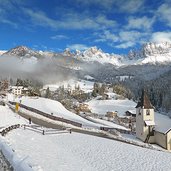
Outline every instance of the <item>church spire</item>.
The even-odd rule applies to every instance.
[[[151,103],[149,99],[145,90],[143,88],[141,98],[136,107],[137,109],[139,107],[147,109],[154,109],[154,108]]]

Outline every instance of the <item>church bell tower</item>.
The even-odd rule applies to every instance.
[[[154,119],[154,108],[151,103],[149,99],[145,90],[143,90],[142,93],[140,100],[137,105],[136,108],[136,137],[140,139],[144,142],[149,143],[154,143],[154,128],[155,124]]]

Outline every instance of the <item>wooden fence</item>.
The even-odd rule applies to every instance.
[[[48,114],[46,113],[31,107],[25,106],[27,105],[19,104],[20,107],[30,111],[38,114],[53,120],[60,121],[66,123],[71,124],[78,127],[82,127],[82,124],[77,122],[66,119],[60,117],[54,116],[50,114]],[[16,102],[9,101],[10,104],[12,105],[16,105]]]
[[[27,129],[44,135],[47,134],[45,135],[54,134],[69,133],[71,133],[71,129],[69,128],[65,129],[67,128],[63,129],[50,129],[49,127],[49,129],[41,127],[42,126],[36,125],[23,125],[21,126],[25,128],[23,129]]]
[[[135,134],[135,132],[130,130],[127,130],[116,128],[102,127],[100,127],[100,130],[109,131],[109,132],[113,130],[115,130],[121,133],[126,134]]]

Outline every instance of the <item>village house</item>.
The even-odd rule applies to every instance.
[[[11,86],[10,89],[13,94],[17,96],[26,95],[27,95],[29,90],[27,90],[29,89],[22,86]]]
[[[136,113],[135,113],[131,111],[127,111],[126,110],[125,115],[128,116],[136,117]]]
[[[142,94],[141,98],[136,107],[136,137],[146,143],[155,143],[164,148],[168,150],[171,150],[171,125],[167,122],[169,118],[160,118],[156,120],[155,119],[154,112],[154,108],[151,103],[145,91],[143,91]]]
[[[106,115],[104,116],[111,118],[115,118],[117,115],[117,111],[110,111],[106,112]]]

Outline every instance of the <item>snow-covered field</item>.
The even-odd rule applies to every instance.
[[[144,171],[155,170],[161,170],[170,171],[170,166],[171,154],[166,152],[161,152],[131,145],[116,141],[98,137],[76,133],[68,134],[70,133],[62,134],[44,135],[25,129],[21,128],[12,131],[8,134],[3,139],[15,152],[22,162],[22,161],[26,163],[31,166],[34,171],[67,171],[98,171],[111,170],[116,171],[120,170],[135,171],[140,170]],[[20,117],[20,118],[14,114],[6,107],[0,107],[1,114],[0,119],[4,118],[4,116],[8,115],[8,120],[6,120],[6,125],[10,124],[12,119],[16,121],[12,124],[21,122],[25,123],[25,120]]]
[[[123,116],[127,110],[131,110],[135,112],[135,109],[136,103],[127,99],[123,100],[102,100],[94,99],[86,103],[89,105],[90,109],[93,112],[91,113],[101,114],[99,115],[104,115],[107,113],[105,112],[111,111],[109,112],[113,111],[117,111],[119,116]]]
[[[44,86],[44,90],[45,89],[49,87],[50,90],[53,91],[57,90],[60,86],[64,86],[64,88],[68,88],[73,90],[74,88],[79,86],[81,90],[83,90],[85,92],[92,92],[93,88],[94,82],[85,80],[81,80],[71,79],[66,81],[65,81],[57,83],[58,84],[49,84]]]

